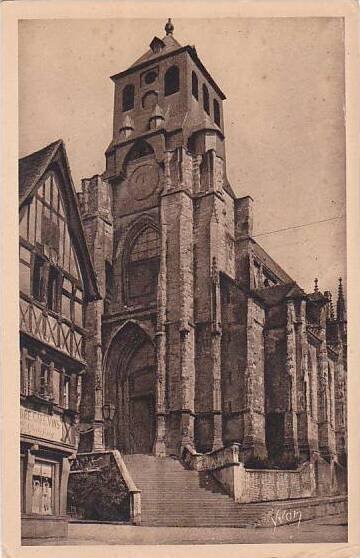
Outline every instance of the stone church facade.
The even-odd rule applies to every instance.
[[[92,259],[102,299],[87,304],[85,327],[90,333],[85,347],[88,369],[82,380],[80,452],[114,448],[125,454],[137,453],[179,457],[186,446],[199,453],[209,453],[237,443],[241,459],[247,466],[292,467],[317,455],[330,462],[346,463],[346,309],[341,281],[335,312],[329,291],[321,293],[316,283],[313,293],[305,293],[253,238],[253,201],[250,196],[237,197],[227,180],[223,108],[224,94],[199,59],[194,46],[181,46],[174,37],[172,24],[168,22],[164,39],[154,38],[148,51],[126,70],[112,77],[115,87],[113,138],[106,152],[106,172],[83,180],[78,199],[87,243]],[[104,423],[102,410],[105,403],[116,411],[111,425]]]

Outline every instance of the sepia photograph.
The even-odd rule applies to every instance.
[[[112,12],[112,17],[35,17],[18,19],[18,307],[17,361],[20,451],[12,457],[19,462],[19,517],[21,546],[152,545],[261,545],[293,543],[348,543],[348,306],[346,86],[345,18],[340,16],[244,17],[173,11],[170,2],[153,16]]]

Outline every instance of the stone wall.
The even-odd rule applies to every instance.
[[[298,471],[274,470],[255,470],[245,469],[244,482],[244,488],[242,501],[245,502],[280,500],[311,497],[315,495],[315,483],[313,465],[307,463],[301,467]]]
[[[85,356],[88,367],[83,378],[80,410],[81,416],[81,421],[86,428],[94,422],[101,426],[102,420],[103,393],[102,377],[102,331],[101,322],[104,311],[104,300],[106,296],[107,283],[106,270],[106,262],[111,263],[113,248],[112,199],[109,184],[96,174],[93,178],[82,180],[82,190],[78,195],[83,226],[86,240],[94,268],[99,288],[101,299],[87,304],[85,308],[85,326],[89,332],[84,348]],[[97,427],[93,432],[80,437],[80,451],[103,447],[103,432],[101,427]]]

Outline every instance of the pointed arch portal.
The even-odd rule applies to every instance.
[[[105,366],[105,400],[112,402],[117,410],[114,421],[112,431],[107,433],[106,446],[117,448],[126,453],[152,453],[155,438],[156,420],[155,410],[156,368],[155,348],[150,336],[135,322],[128,322],[116,333],[111,342],[107,354]]]

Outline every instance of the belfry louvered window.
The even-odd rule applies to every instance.
[[[206,113],[209,114],[210,114],[209,97],[209,93],[207,88],[205,84],[204,83],[202,88],[203,94],[203,107]]]
[[[135,90],[134,85],[130,84],[129,84],[124,87],[122,95],[122,111],[125,112],[134,108],[134,96]]]
[[[180,86],[180,82],[179,69],[177,66],[171,66],[167,71],[165,75],[164,82],[164,95],[166,96],[170,95],[179,91]]]

